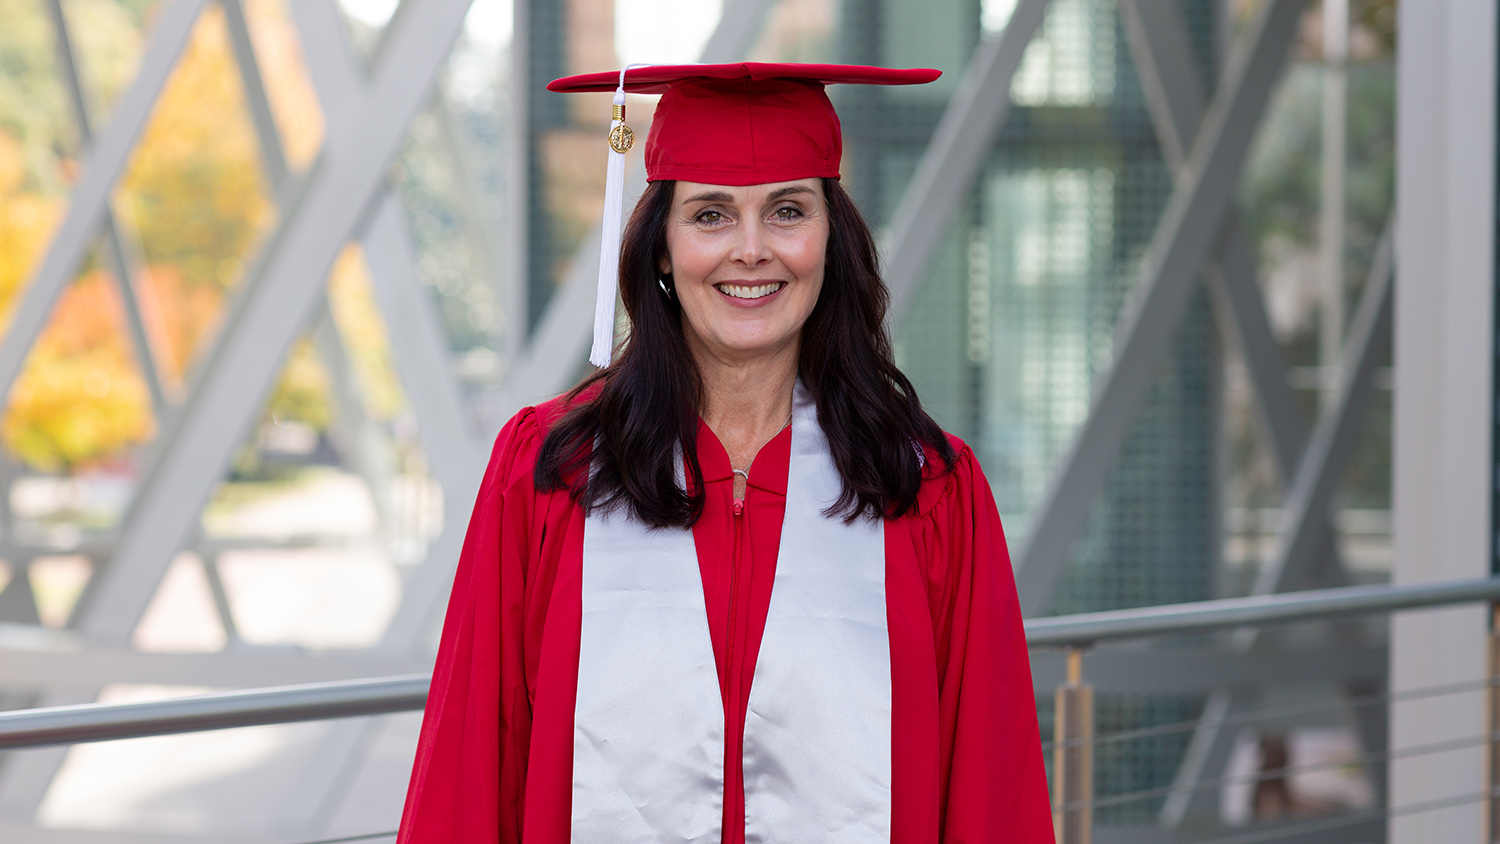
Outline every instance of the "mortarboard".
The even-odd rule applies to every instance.
[[[597,366],[608,366],[612,351],[623,192],[623,154],[633,146],[634,134],[624,122],[625,93],[661,94],[644,151],[647,180],[679,180],[739,186],[817,177],[838,177],[842,150],[840,122],[824,89],[827,84],[905,85],[932,82],[941,72],[933,69],[895,69],[867,66],[744,62],[731,64],[633,65],[621,71],[587,74],[556,79],[546,87],[553,92],[614,92],[594,340],[590,361]]]

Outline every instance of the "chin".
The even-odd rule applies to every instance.
[[[772,339],[761,337],[738,337],[734,338],[724,338],[720,345],[730,355],[753,356],[770,355],[792,344],[792,341],[780,338]]]

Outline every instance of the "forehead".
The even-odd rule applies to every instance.
[[[789,197],[815,198],[821,200],[823,196],[821,180],[816,177],[795,180],[739,186],[707,184],[680,180],[675,183],[674,202],[678,204],[693,202],[722,202],[734,204],[751,204]]]

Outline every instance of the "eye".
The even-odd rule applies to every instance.
[[[802,218],[802,210],[795,206],[789,205],[778,208],[774,213],[775,219],[779,221],[792,221]]]
[[[711,225],[716,225],[724,221],[724,216],[719,210],[710,208],[699,212],[694,218],[695,222]]]

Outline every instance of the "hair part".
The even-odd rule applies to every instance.
[[[673,208],[675,181],[656,181],[647,186],[623,233],[619,272],[622,301],[632,328],[613,364],[590,375],[568,395],[568,409],[546,434],[533,472],[538,491],[566,490],[587,510],[624,508],[641,522],[654,527],[690,527],[701,514],[704,500],[696,442],[703,394],[702,378],[684,335],[679,300],[662,292],[658,280],[667,258],[666,227]],[[957,458],[938,424],[924,411],[909,380],[896,367],[885,318],[890,296],[879,274],[878,253],[868,225],[837,179],[821,179],[829,220],[823,287],[802,331],[797,374],[816,401],[818,419],[842,482],[841,494],[826,513],[847,520],[899,516],[914,509],[923,474],[921,449],[939,457],[933,471],[948,472]],[[688,482],[685,489],[676,472],[680,453]],[[663,419],[664,409],[677,411]]]

